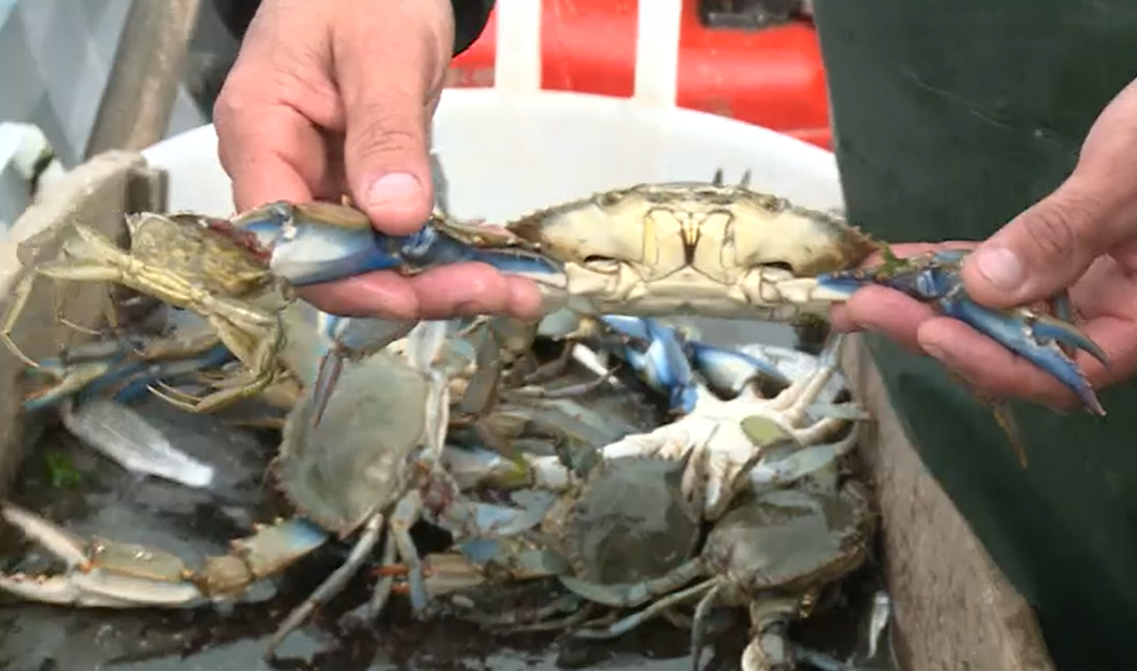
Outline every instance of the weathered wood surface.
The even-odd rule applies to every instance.
[[[901,426],[878,372],[859,336],[852,339],[842,362],[851,387],[877,421],[864,424],[861,452],[873,478],[882,517],[885,574],[894,605],[894,638],[898,656],[907,671],[1055,671],[1032,609],[994,564],[944,491],[927,471]]]
[[[13,225],[8,238],[0,241],[0,314],[6,314],[17,286],[25,276],[27,267],[39,260],[53,258],[58,254],[63,237],[73,223],[88,226],[114,239],[120,239],[124,233],[124,212],[161,205],[162,193],[158,176],[147,168],[144,158],[136,152],[106,152],[76,168],[45,192]],[[105,312],[108,293],[103,285],[88,283],[56,283],[43,279],[36,281],[29,301],[12,334],[13,340],[33,359],[55,355],[61,343],[79,342],[85,337],[82,332],[60,327],[56,314],[57,304],[71,323],[88,328],[97,326]],[[5,348],[0,348],[0,497],[6,493],[22,461],[24,450],[38,432],[39,423],[25,421],[19,410],[23,395],[24,365]]]

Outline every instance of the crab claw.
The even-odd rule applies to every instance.
[[[749,385],[756,383],[772,397],[791,384],[791,380],[773,363],[760,357],[752,355],[735,348],[720,347],[696,340],[684,340],[683,347],[692,366],[707,383],[709,389],[720,396],[735,397],[742,393]]]
[[[346,361],[358,359],[378,351],[395,341],[408,335],[418,322],[411,320],[388,321],[384,320],[341,317],[319,312],[317,320],[324,345],[316,378],[313,384],[313,426],[318,426]]]
[[[563,274],[558,264],[538,254],[508,246],[512,235],[503,230],[429,221],[416,233],[404,236],[390,236],[376,231],[363,213],[353,208],[331,203],[295,204],[277,201],[240,215],[229,222],[213,222],[213,227],[228,227],[226,233],[254,252],[267,257],[272,273],[296,287],[335,281],[377,270],[392,270],[411,275],[433,267],[460,262],[484,262],[504,272],[541,277]],[[491,249],[482,249],[475,242],[490,237],[503,246]]]
[[[148,548],[100,539],[85,542],[46,519],[9,503],[0,504],[0,515],[7,522],[18,528],[66,565],[65,573],[48,577],[19,574],[0,574],[0,589],[29,600],[46,603],[87,607],[128,608],[144,606],[173,607],[190,607],[202,601],[204,596],[195,585],[185,579],[190,573],[184,563],[174,555]]]
[[[1109,366],[1108,358],[1101,348],[1072,324],[1056,316],[1043,315],[1024,307],[1001,311],[976,304],[965,292],[960,274],[961,262],[968,252],[960,250],[948,250],[910,259],[891,259],[874,268],[846,271],[818,276],[818,285],[828,290],[850,294],[863,286],[875,284],[895,289],[924,302],[934,302],[944,314],[962,321],[1038,366],[1075,393],[1090,412],[1103,416],[1105,412],[1080,367],[1064,348],[1086,351],[1105,366]],[[1055,301],[1054,310],[1060,317],[1069,314],[1063,300]]]
[[[692,370],[679,335],[674,329],[664,326],[655,319],[616,315],[600,316],[600,321],[618,337],[619,341],[613,349],[615,354],[632,368],[640,379],[651,388],[667,395],[670,412],[679,415],[689,414],[694,409],[697,398],[698,388],[692,374]]]
[[[25,398],[23,408],[30,412],[54,405],[75,396],[90,398],[106,392],[113,392],[116,401],[129,403],[158,385],[183,376],[221,367],[236,359],[224,345],[219,343],[199,354],[161,361],[150,361],[133,357],[130,343],[107,343],[108,350],[104,358],[70,357],[66,360],[54,359],[40,361],[38,370],[49,374],[56,379],[56,383],[34,391]]]

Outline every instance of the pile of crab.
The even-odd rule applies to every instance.
[[[640,185],[537,212],[504,227],[460,223],[439,214],[411,237],[379,235],[360,212],[342,204],[274,204],[226,220],[190,213],[129,215],[127,248],[76,224],[57,258],[28,267],[5,317],[3,339],[29,366],[28,412],[54,407],[70,418],[94,404],[128,403],[143,390],[191,412],[216,413],[258,399],[280,409],[280,444],[268,476],[295,512],[232,543],[231,551],[194,568],[161,549],[76,538],[54,523],[7,502],[0,513],[67,565],[55,576],[1,575],[0,588],[31,600],[88,607],[190,607],[230,599],[326,544],[353,542],[347,561],[280,624],[272,649],[367,565],[377,569],[369,613],[376,616],[395,594],[422,615],[440,608],[500,630],[561,629],[576,637],[613,638],[656,616],[689,628],[697,657],[715,608],[744,608],[752,622],[742,666],[749,671],[790,669],[803,652],[786,638],[788,623],[807,616],[865,560],[875,526],[866,493],[842,465],[866,416],[843,388],[837,368],[843,337],[833,336],[817,359],[800,353],[778,363],[764,349],[718,347],[659,319],[679,314],[784,321],[817,316],[865,283],[883,283],[931,301],[1047,369],[1096,404],[1067,348],[1097,348],[1062,319],[1026,310],[993,312],[970,302],[958,283],[962,252],[889,262],[877,269],[859,269],[877,246],[834,214],[817,212],[717,179],[712,183]],[[546,318],[531,322],[495,317],[417,323],[331,316],[294,297],[294,288],[378,270],[410,273],[465,260],[482,262],[535,281],[545,295]],[[145,333],[118,329],[47,362],[27,359],[10,337],[37,280],[115,282],[181,313],[177,328]],[[409,531],[419,522],[441,527],[454,539],[447,551],[421,555]],[[548,596],[540,607],[511,609],[485,599],[534,586]]]

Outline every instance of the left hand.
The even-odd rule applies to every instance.
[[[1111,363],[1108,369],[1081,351],[1076,359],[1096,390],[1129,377],[1137,370],[1137,80],[1120,93],[1100,115],[1085,140],[1077,166],[1068,179],[1051,194],[1024,212],[983,243],[902,244],[892,246],[897,256],[911,256],[942,248],[976,248],[965,260],[962,274],[967,292],[975,301],[990,307],[1005,308],[1043,300],[1068,288],[1079,327],[1105,351]],[[910,349],[931,355],[982,393],[998,398],[1018,397],[1042,403],[1059,410],[1077,406],[1076,397],[1043,371],[957,320],[937,315],[932,308],[884,287],[866,287],[833,312],[833,324],[840,330],[866,330],[884,334]]]

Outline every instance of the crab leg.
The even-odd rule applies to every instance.
[[[784,623],[798,614],[801,600],[796,597],[778,597],[770,595],[750,602],[748,610],[751,623],[751,639],[742,654],[741,665],[742,671],[768,671],[793,665],[795,656],[789,645],[784,632]]]
[[[0,575],[0,588],[30,600],[89,607],[190,607],[205,599],[223,599],[244,591],[251,583],[281,571],[298,559],[325,544],[330,536],[326,531],[298,517],[273,525],[260,527],[253,536],[233,541],[231,554],[207,558],[203,567],[195,572],[176,556],[160,550],[103,539],[84,542],[52,522],[9,503],[0,506],[0,515],[66,564],[68,568],[65,574],[46,578],[18,575]]]
[[[557,597],[550,603],[536,608],[512,608],[501,612],[485,613],[477,611],[472,608],[464,608],[463,612],[456,614],[460,618],[490,629],[504,629],[511,633],[545,631],[567,629],[585,620],[591,615],[591,611],[579,597],[570,594]]]
[[[684,340],[684,348],[693,367],[716,395],[731,397],[738,396],[750,385],[758,381],[783,389],[791,385],[792,381],[774,364],[759,357],[751,355],[734,348],[719,347],[695,340]]]
[[[127,360],[127,353],[118,353],[101,361],[93,361],[70,365],[61,365],[55,360],[40,361],[37,370],[49,372],[59,380],[56,384],[34,392],[25,399],[23,406],[26,411],[34,411],[57,403],[76,394],[82,397],[91,397],[107,389],[115,389],[115,399],[121,402],[130,402],[137,399],[142,392],[151,391],[158,385],[166,385],[172,379],[211,369],[218,368],[236,359],[222,343],[215,343],[211,348],[188,358],[163,361]]]
[[[316,608],[339,594],[370,555],[379,541],[384,519],[383,514],[376,514],[366,522],[358,540],[352,549],[347,560],[322,582],[312,594],[302,603],[291,611],[278,626],[272,637],[265,654],[265,658],[273,658],[276,649],[290,633],[303,624]]]
[[[314,427],[319,424],[346,361],[362,357],[380,350],[393,342],[408,335],[415,325],[415,321],[392,321],[373,319],[359,319],[334,316],[319,311],[317,319],[319,330],[326,343],[321,357],[316,379],[313,385],[313,407],[312,422]]]
[[[130,608],[145,605],[163,607],[188,607],[201,602],[205,596],[194,584],[184,579],[189,572],[183,562],[174,555],[160,551],[101,539],[85,542],[48,520],[9,503],[0,505],[0,514],[5,521],[21,530],[39,545],[66,564],[65,574],[47,577],[0,574],[0,588],[25,599],[47,603],[85,607]]]
[[[142,375],[135,377],[117,391],[114,397],[116,401],[126,403],[135,401],[145,392],[153,392],[156,388],[161,387],[172,390],[171,386],[180,378],[219,369],[236,360],[232,352],[223,344],[219,342],[203,353],[195,357],[179,361],[165,362],[149,366],[140,371]],[[99,380],[88,392],[96,392],[102,385]]]
[[[659,577],[639,583],[602,585],[588,582],[572,576],[563,576],[560,581],[566,588],[590,601],[617,608],[637,607],[660,595],[666,595],[687,584],[704,574],[706,566],[702,559],[694,558]],[[714,585],[715,579],[699,583],[705,591]]]
[[[680,604],[703,595],[707,592],[714,589],[721,579],[714,577],[673,593],[653,603],[641,610],[617,621],[603,629],[582,629],[571,632],[571,636],[575,638],[598,640],[616,638],[634,629],[649,620]],[[563,583],[569,578],[561,578]]]
[[[606,347],[627,363],[648,386],[667,395],[670,409],[674,414],[687,414],[693,411],[697,398],[697,386],[692,377],[692,368],[676,330],[664,326],[654,319],[612,315],[599,317],[602,323],[620,336],[619,341]]]

